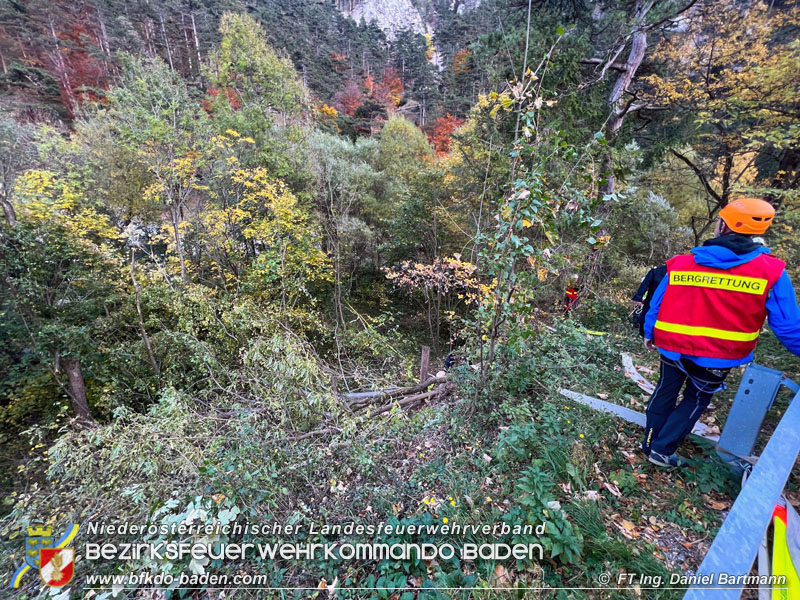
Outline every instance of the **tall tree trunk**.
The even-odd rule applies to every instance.
[[[90,413],[89,408],[84,379],[79,358],[71,358],[61,357],[60,363],[67,375],[69,383],[69,392],[71,397],[73,410],[79,418],[91,422],[93,421]]]
[[[111,55],[110,47],[105,22],[102,14],[98,9],[97,14],[100,27],[102,43],[101,47],[106,55],[107,56]]]
[[[337,316],[342,326],[342,330],[346,330],[347,326],[343,311],[343,297],[342,290],[343,282],[341,261],[342,262],[340,241],[338,231],[338,225],[333,226],[337,227],[335,235],[336,235],[334,255],[335,257],[335,295],[334,297]]]
[[[149,360],[157,376],[160,376],[160,369],[154,354],[150,340],[145,328],[142,310],[140,300],[140,288],[135,275],[135,249],[131,247],[131,254],[130,273],[133,284],[135,297],[135,302],[139,324],[140,334],[145,345],[146,352]]]
[[[56,33],[52,16],[50,14],[49,23],[51,36],[53,40],[55,50],[52,57],[59,75],[61,82],[61,86],[64,92],[70,112],[74,115],[77,109],[77,102],[72,89],[66,63],[63,56],[60,43]]]
[[[182,28],[184,35],[186,50],[186,58],[188,62],[188,73],[191,75],[193,72],[194,67],[192,58],[193,54],[191,44],[188,33],[188,27],[185,20],[185,15],[181,13]]]
[[[146,42],[147,43],[148,53],[151,58],[154,58],[157,54],[155,46],[153,39],[153,24],[151,19],[147,18],[144,22],[144,30]]]
[[[0,196],[0,204],[2,207],[5,217],[8,222],[10,227],[16,227],[17,221],[14,208],[10,201],[6,198]]]
[[[195,20],[194,14],[192,12],[190,15],[191,20],[194,43],[196,54],[197,72],[199,78],[201,74],[201,59],[199,41]]]
[[[733,166],[733,161],[734,157],[732,152],[726,152],[723,169],[721,185],[722,188],[721,193],[721,199],[720,208],[724,208],[729,203],[731,188],[731,178]]]
[[[174,67],[171,49],[164,22],[163,16],[160,12],[159,15],[160,23],[162,35],[166,49],[169,63],[170,69],[174,71]]]
[[[184,288],[186,284],[186,273],[185,260],[179,224],[180,222],[180,213],[178,207],[172,207],[171,210],[173,228],[177,254],[178,254],[181,274],[181,280],[182,288]]]
[[[603,159],[603,171],[606,176],[606,183],[600,187],[600,192],[604,195],[613,193],[615,189],[615,180],[612,161],[612,149],[613,143],[633,102],[623,103],[623,96],[632,82],[643,59],[647,48],[647,31],[645,27],[645,18],[654,5],[656,0],[636,0],[634,7],[634,29],[632,33],[632,40],[631,49],[623,69],[616,81],[609,96],[608,104],[613,112],[610,120],[606,138],[609,143],[606,154]]]

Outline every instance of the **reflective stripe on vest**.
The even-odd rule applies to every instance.
[[[655,328],[670,332],[693,336],[702,336],[733,341],[749,341],[756,340],[759,336],[759,331],[751,332],[743,332],[726,330],[708,327],[692,326],[665,322],[657,320],[655,324]]]
[[[787,537],[787,528],[788,522],[786,506],[776,506],[773,513],[773,540],[772,571],[771,575],[784,578],[783,582],[774,584],[772,590],[772,599],[796,600],[800,594],[800,579],[792,559]]]
[[[785,263],[767,254],[761,254],[746,262],[725,270],[697,263],[693,254],[675,256],[667,262],[666,285],[654,329],[654,340],[657,348],[690,356],[738,360],[746,358],[755,348],[760,331],[767,315],[766,303],[769,293],[783,271]]]

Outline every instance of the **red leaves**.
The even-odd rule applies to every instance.
[[[438,118],[430,129],[428,135],[430,143],[432,144],[438,156],[446,155],[450,152],[451,144],[451,137],[453,132],[464,123],[463,119],[454,116],[448,113],[444,116]]]
[[[368,75],[360,85],[356,79],[350,79],[346,82],[345,87],[333,96],[332,103],[337,110],[352,116],[365,99],[370,98],[385,106],[388,112],[393,111],[395,107],[399,105],[404,93],[404,82],[394,67],[386,67],[383,72],[380,79],[376,80],[372,75]]]
[[[395,68],[391,67],[387,67],[383,72],[381,80],[373,85],[370,92],[372,98],[384,105],[388,111],[393,110],[400,102],[404,93],[404,86],[403,81]]]
[[[333,96],[332,101],[333,106],[338,110],[350,116],[352,116],[362,101],[362,93],[361,86],[353,79],[349,79],[346,83],[344,89],[339,91]]]
[[[227,98],[230,107],[234,110],[238,110],[242,104],[236,91],[230,87],[224,88],[224,94]],[[211,112],[211,105],[214,99],[218,97],[220,93],[220,89],[216,88],[209,88],[206,92],[207,97],[202,100],[203,107],[207,112]]]
[[[469,70],[468,60],[469,60],[470,53],[468,49],[465,48],[455,53],[452,60],[453,64],[453,69],[454,73],[458,74],[463,73]]]
[[[334,69],[338,72],[344,72],[347,68],[347,56],[343,54],[335,52],[330,53],[330,60],[334,63]]]

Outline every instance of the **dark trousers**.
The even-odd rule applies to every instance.
[[[639,333],[642,338],[646,337],[645,336],[644,331],[644,325],[646,316],[649,309],[649,304],[645,304],[641,307],[639,307],[638,312],[635,313],[635,322],[638,326]]]
[[[701,367],[686,359],[681,359],[680,363],[662,356],[661,360],[660,377],[646,410],[646,424],[643,448],[648,455],[652,450],[666,456],[674,454],[680,444],[688,435],[703,412],[707,408],[714,393],[719,390],[730,369],[709,369]],[[683,400],[677,405],[677,400],[683,387]]]

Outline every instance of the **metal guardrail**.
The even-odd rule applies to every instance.
[[[733,465],[749,462],[755,465],[697,572],[694,585],[685,593],[684,600],[737,600],[745,587],[744,578],[750,573],[765,533],[771,522],[773,511],[780,499],[785,485],[800,451],[800,386],[776,371],[751,362],[745,372],[720,437],[709,435],[701,423],[697,423],[692,433],[713,444],[722,459]],[[753,451],[765,417],[782,385],[795,393],[790,404],[759,458],[748,456]],[[645,415],[637,411],[573,391],[562,389],[560,393],[570,399],[600,411],[609,413],[641,426],[645,425]]]
[[[704,582],[691,587],[684,596],[684,600],[737,600],[740,596],[744,586],[735,579],[750,573],[762,539],[772,519],[773,510],[781,497],[785,485],[800,451],[800,392],[797,392],[769,441],[716,536],[697,573]],[[728,584],[720,584],[723,573]]]

